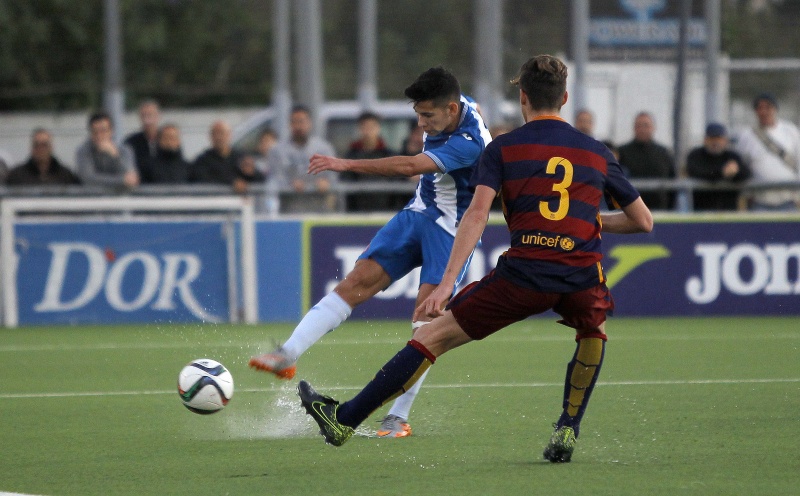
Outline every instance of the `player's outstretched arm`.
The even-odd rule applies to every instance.
[[[651,212],[640,197],[632,203],[622,208],[622,212],[604,213],[601,214],[602,229],[605,232],[621,234],[640,233],[648,233],[652,231],[653,225],[653,220]]]
[[[427,154],[421,153],[414,156],[396,156],[377,159],[343,159],[316,154],[310,159],[308,174],[317,174],[327,170],[339,172],[349,171],[364,174],[387,176],[399,176],[412,177],[424,173],[441,172],[435,162]]]
[[[461,219],[451,252],[449,260],[440,283],[428,297],[415,309],[413,321],[428,320],[422,317],[433,318],[442,315],[444,307],[452,295],[456,280],[466,261],[476,246],[487,223],[490,208],[497,192],[487,186],[479,185],[468,208]]]
[[[347,160],[325,155],[314,154],[310,160],[309,167],[307,173],[315,175],[322,172],[327,171],[343,172],[349,170],[347,166]]]

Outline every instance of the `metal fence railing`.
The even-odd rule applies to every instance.
[[[256,212],[261,214],[324,213],[347,213],[348,199],[362,195],[406,195],[410,198],[417,185],[409,181],[375,181],[364,182],[338,182],[333,184],[328,192],[296,192],[284,189],[276,190],[264,184],[251,185],[246,194],[253,199]],[[200,197],[227,195],[236,195],[232,188],[224,185],[206,184],[165,184],[161,185],[144,185],[131,189],[76,185],[64,186],[59,185],[37,186],[0,186],[0,200],[7,198],[34,197],[103,197],[112,196],[155,197],[195,196]],[[630,182],[641,192],[675,192],[676,198],[674,212],[688,213],[693,211],[692,198],[695,191],[712,192],[738,192],[741,198],[740,209],[746,209],[747,199],[757,192],[776,189],[791,190],[800,193],[800,181],[764,183],[749,182],[742,184],[722,182],[710,182],[688,178],[674,179],[635,179]]]

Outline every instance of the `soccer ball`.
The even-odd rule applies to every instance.
[[[181,371],[178,378],[178,392],[185,407],[193,412],[200,414],[210,414],[215,413],[225,407],[233,395],[234,387],[232,375],[222,364],[210,359],[197,359],[186,365]]]

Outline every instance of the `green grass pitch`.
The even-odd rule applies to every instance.
[[[575,346],[570,330],[546,318],[519,323],[480,343],[469,344],[442,357],[433,368],[412,412],[413,437],[396,441],[370,437],[388,406],[375,413],[352,440],[339,449],[325,445],[311,419],[302,412],[294,390],[297,380],[281,382],[246,368],[249,356],[288,336],[292,326],[186,325],[0,329],[0,492],[52,495],[449,494],[740,495],[800,493],[800,334],[796,318],[754,318],[610,319],[606,362],[584,421],[572,464],[553,465],[540,457],[560,409],[564,372]],[[348,322],[311,349],[299,362],[298,377],[309,380],[317,389],[342,400],[350,398],[409,337],[408,322]],[[193,414],[182,406],[176,391],[177,374],[185,363],[201,356],[216,359],[231,369],[237,389],[227,409],[209,417]]]

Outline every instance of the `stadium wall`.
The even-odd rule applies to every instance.
[[[240,245],[227,236],[224,221],[134,221],[60,220],[56,222],[26,219],[15,224],[19,325],[239,321],[242,306]],[[800,315],[800,216],[729,215],[725,216],[657,216],[655,229],[649,235],[604,235],[605,269],[616,303],[615,316],[778,315]],[[290,322],[298,320],[307,308],[329,291],[353,266],[358,256],[388,216],[256,220],[255,239],[258,322]],[[416,271],[353,311],[353,319],[410,318],[419,277]],[[508,244],[508,233],[500,219],[493,218],[477,248],[465,283],[479,278],[491,269]]]

